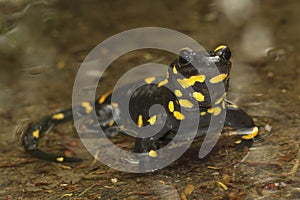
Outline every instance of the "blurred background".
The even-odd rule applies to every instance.
[[[251,199],[300,199],[299,177],[300,109],[300,56],[299,52],[300,38],[299,14],[300,2],[296,0],[283,1],[279,0],[192,0],[137,1],[54,0],[0,0],[0,161],[0,170],[2,177],[0,181],[0,199],[55,199],[59,198],[86,199]],[[108,37],[129,29],[148,26],[168,28],[181,32],[193,38],[207,50],[211,50],[220,44],[226,44],[231,48],[233,66],[231,75],[230,90],[228,98],[246,110],[260,127],[263,140],[259,141],[247,152],[238,152],[228,137],[224,136],[221,142],[207,158],[201,160],[196,156],[199,146],[169,167],[154,173],[139,175],[117,172],[94,160],[81,145],[71,124],[65,124],[54,129],[45,140],[44,144],[49,150],[62,149],[69,149],[88,159],[80,165],[63,165],[37,160],[30,157],[18,146],[14,135],[16,127],[28,120],[34,120],[71,105],[72,89],[76,73],[81,63],[91,50]],[[136,65],[151,62],[169,63],[177,57],[160,51],[150,50],[133,52],[116,60],[102,78],[103,86],[96,92],[103,93],[113,85],[122,74]],[[90,77],[95,77],[100,72],[91,72]]]

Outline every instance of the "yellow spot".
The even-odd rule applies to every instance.
[[[111,120],[108,125],[111,127],[112,125],[113,127],[114,122],[115,121]]]
[[[150,150],[148,154],[150,157],[157,157],[158,156],[156,151],[154,150]]]
[[[205,80],[205,76],[203,75],[197,75],[195,76],[191,76],[190,78],[178,79],[177,80],[177,81],[184,89],[194,85],[197,82],[203,83]]]
[[[221,74],[220,74],[210,79],[210,83],[214,84],[217,83],[218,83],[224,80],[228,75],[228,74],[223,73]]]
[[[220,104],[218,103],[222,103],[220,102],[223,101],[226,95],[226,93],[224,93],[220,98],[216,100],[215,105]]]
[[[64,161],[64,157],[58,157],[55,159],[59,162],[63,162]]]
[[[176,74],[177,74],[176,64],[175,66],[174,64],[173,69],[173,73]]]
[[[199,92],[193,92],[193,96],[197,101],[202,102],[203,102],[205,97],[204,96],[204,95]]]
[[[193,107],[193,103],[192,103],[188,100],[184,99],[180,99],[179,102],[180,105],[187,108],[192,108]]]
[[[166,77],[168,80],[169,76],[169,72],[166,72]]]
[[[180,51],[187,50],[191,49],[188,47],[184,47],[180,49]]]
[[[139,114],[137,123],[138,127],[142,127],[143,126],[143,122],[142,115],[140,115]]]
[[[52,119],[54,119],[59,120],[64,119],[64,114],[62,113],[56,113],[58,114],[54,114],[52,117]]]
[[[221,112],[221,108],[219,107],[213,107],[215,108],[210,108],[206,111],[209,113],[213,114],[215,116],[219,115]]]
[[[100,103],[98,104],[101,104],[106,100],[109,95],[111,95],[112,91],[111,90],[109,91],[101,96],[101,97],[98,102]]]
[[[253,127],[253,129],[251,133],[247,135],[242,136],[242,140],[243,139],[247,140],[252,139],[256,136],[258,135],[258,128],[257,127]]]
[[[173,101],[169,101],[168,106],[170,112],[174,112],[174,102]]]
[[[155,115],[154,115],[147,120],[150,124],[150,125],[154,125],[156,121],[157,116]]]
[[[158,87],[160,87],[168,83],[168,79],[166,79],[158,83]]]
[[[179,90],[175,90],[175,94],[177,97],[181,97],[182,96],[182,92]]]
[[[85,110],[86,114],[90,113],[92,111],[92,107],[90,103],[88,102],[83,102],[82,101],[81,106],[85,108]]]
[[[174,116],[177,120],[181,120],[185,119],[185,116],[181,113],[177,111],[174,111],[173,116],[174,114]]]
[[[33,130],[32,136],[35,138],[39,138],[39,133],[40,133],[38,129],[34,131]]]
[[[155,77],[149,77],[144,80],[147,84],[148,84],[152,83],[155,79]]]
[[[224,45],[220,45],[214,49],[214,52],[216,52],[221,49],[226,48],[226,46]]]
[[[200,112],[200,116],[204,116],[206,113],[207,112]]]

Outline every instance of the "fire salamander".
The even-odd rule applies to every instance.
[[[135,90],[130,98],[129,105],[129,112],[133,121],[135,121],[137,127],[141,128],[148,125],[152,126],[161,123],[163,114],[159,113],[149,114],[150,107],[155,104],[161,104],[165,109],[165,119],[163,127],[158,133],[153,136],[146,138],[136,138],[135,143],[134,152],[147,153],[151,157],[155,157],[158,146],[158,142],[164,138],[168,133],[176,133],[181,122],[185,120],[193,120],[183,114],[182,109],[192,110],[197,108],[198,116],[200,116],[199,125],[199,132],[206,132],[212,116],[218,116],[227,111],[222,124],[237,130],[241,138],[239,142],[251,146],[254,140],[258,135],[258,129],[249,115],[237,106],[226,99],[226,94],[228,90],[231,66],[230,58],[232,53],[226,45],[220,45],[214,51],[208,52],[197,52],[188,48],[182,49],[177,59],[170,64],[166,77],[149,77],[143,80],[143,86],[139,87]],[[74,157],[58,156],[41,151],[38,147],[39,140],[51,126],[73,119],[72,108],[69,108],[46,117],[39,121],[30,125],[23,132],[20,137],[22,144],[27,152],[31,155],[40,159],[57,162],[80,162],[82,159]],[[83,102],[76,108],[81,114],[88,115],[96,108],[97,120],[106,134],[109,135],[120,132],[125,127],[118,126],[112,114],[117,112],[117,117],[123,114],[119,111],[118,104],[111,101],[111,92],[107,92],[94,102],[94,106],[89,102]],[[208,87],[211,87],[223,84],[225,88],[222,93],[210,94]],[[135,84],[130,84],[119,91],[125,95],[133,88],[135,88]],[[218,74],[213,72],[212,67],[217,68]],[[212,102],[212,95],[216,96],[216,100]],[[187,95],[195,101],[188,100]],[[169,85],[174,90],[167,89]],[[189,88],[194,92],[187,92]]]

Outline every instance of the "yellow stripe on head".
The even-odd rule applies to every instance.
[[[186,50],[190,50],[190,48],[188,47],[184,47],[179,50],[181,51]]]
[[[224,45],[220,45],[214,49],[214,52],[216,52],[220,50],[221,49],[226,48],[228,47]]]

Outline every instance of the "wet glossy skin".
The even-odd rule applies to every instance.
[[[206,133],[211,117],[219,117],[226,112],[226,117],[219,122],[238,130],[241,135],[241,142],[249,145],[258,134],[258,130],[255,126],[251,117],[232,103],[226,100],[226,94],[228,90],[231,65],[230,59],[231,53],[228,47],[221,45],[208,54],[205,52],[196,52],[190,49],[183,49],[180,53],[180,57],[171,63],[166,77],[150,77],[144,80],[144,85],[134,91],[129,103],[129,111],[132,119],[136,124],[137,132],[145,126],[152,126],[161,125],[163,128],[154,136],[147,138],[136,138],[134,151],[148,153],[151,158],[156,156],[155,150],[159,149],[159,141],[164,139],[170,134],[176,134],[180,123],[185,120],[194,120],[189,118],[189,113],[196,112],[200,117],[198,135],[202,135]],[[22,143],[26,151],[32,155],[41,159],[58,162],[74,162],[81,161],[81,158],[58,156],[46,153],[38,149],[38,141],[51,126],[72,119],[72,109],[68,109],[49,116],[30,126],[22,135]],[[117,121],[123,117],[118,104],[111,102],[111,92],[107,92],[98,99],[95,103],[95,107],[97,115],[97,120],[100,124],[106,135],[110,137],[120,132],[126,132],[128,124]],[[94,109],[89,102],[82,102],[82,104],[75,108],[78,113],[82,115],[89,115]],[[165,112],[154,113],[149,115],[149,108],[155,104],[160,104],[165,108]],[[127,93],[135,88],[135,84],[131,84],[119,90],[119,95],[127,95]],[[117,113],[117,119],[113,119],[112,112]],[[215,91],[209,88],[222,88]],[[182,111],[184,110],[188,115],[187,117]],[[164,125],[162,119],[166,119]],[[91,123],[89,129],[93,129]],[[158,84],[153,82],[158,80]],[[121,123],[121,126],[115,125]],[[190,130],[186,130],[187,134]],[[171,90],[167,89],[168,86]]]

